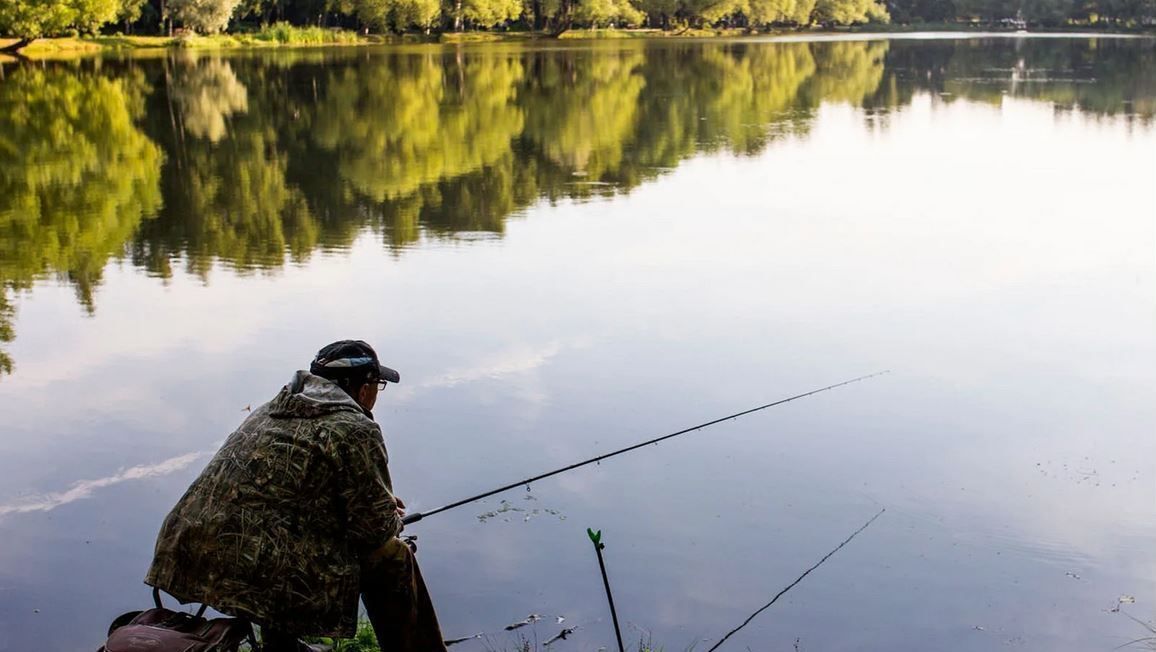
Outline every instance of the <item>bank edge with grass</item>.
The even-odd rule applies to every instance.
[[[20,50],[20,55],[35,59],[67,58],[101,53],[175,49],[201,50],[252,49],[260,48],[401,45],[437,43],[467,45],[472,44],[529,42],[543,40],[608,40],[734,38],[755,37],[855,35],[865,36],[935,32],[969,34],[1024,33],[1019,29],[955,23],[903,24],[853,26],[833,29],[784,29],[754,30],[733,28],[693,29],[675,31],[643,28],[612,28],[571,30],[559,35],[538,31],[478,31],[431,34],[362,34],[349,30],[294,26],[286,24],[272,25],[255,32],[208,35],[151,36],[117,35],[39,38]],[[1109,35],[1156,35],[1156,27],[1138,26],[1131,28],[1099,29],[1088,26],[1074,25],[1070,27],[1032,30],[1031,34],[1095,33]],[[17,42],[17,38],[0,38],[0,50]]]

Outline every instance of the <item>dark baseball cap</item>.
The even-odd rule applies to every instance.
[[[399,372],[380,364],[377,354],[369,344],[360,340],[341,340],[323,347],[317,354],[310,366],[310,372],[331,380],[361,375],[369,380],[399,383]]]

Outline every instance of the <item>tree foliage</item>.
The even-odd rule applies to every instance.
[[[646,15],[628,0],[582,0],[573,11],[573,19],[580,24],[592,27],[619,26],[629,27],[641,25]]]
[[[9,35],[24,38],[35,38],[61,35],[71,31],[83,33],[93,33],[103,25],[115,20],[121,10],[121,0],[0,0],[0,35]]]
[[[336,7],[339,11],[355,16],[362,23],[377,29],[403,31],[410,28],[427,29],[439,18],[441,6],[438,0],[336,0]]]
[[[92,306],[92,295],[108,259],[122,256],[126,242],[136,231],[141,221],[153,215],[161,203],[159,182],[163,151],[136,126],[143,108],[144,80],[135,75],[112,79],[95,74],[77,74],[70,71],[22,67],[0,85],[0,139],[0,216],[0,281],[5,287],[23,288],[50,272],[71,281],[85,306]]]
[[[453,10],[459,13],[465,25],[486,28],[493,27],[516,19],[522,14],[522,5],[520,0],[464,0],[459,3],[460,9]]]
[[[873,0],[818,0],[812,14],[812,18],[816,23],[837,25],[858,24],[871,22],[884,23],[889,22],[889,16],[884,7]]]
[[[195,32],[214,33],[228,28],[247,29],[278,22],[301,26],[322,26],[395,31],[422,31],[476,29],[540,29],[558,34],[573,28],[648,26],[676,31],[688,27],[737,27],[758,30],[770,28],[832,26],[895,21],[900,23],[949,22],[1039,26],[1087,25],[1110,28],[1123,27],[1137,28],[1156,23],[1156,0],[0,0],[0,35],[30,38],[78,32],[94,32],[116,21],[125,31],[157,32],[174,23]]]
[[[241,0],[168,0],[168,9],[172,18],[186,28],[196,32],[213,34],[223,31],[227,26]]]

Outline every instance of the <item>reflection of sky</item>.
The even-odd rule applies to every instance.
[[[0,650],[17,649],[38,635],[58,650],[90,646],[112,615],[148,601],[140,583],[159,521],[203,463],[185,458],[212,447],[323,343],[343,336],[369,339],[406,382],[386,393],[377,414],[387,433],[398,491],[414,509],[430,508],[497,484],[722,414],[886,367],[894,374],[811,398],[551,480],[507,496],[519,506],[559,509],[563,515],[476,522],[498,499],[441,515],[414,527],[447,635],[492,631],[531,612],[565,615],[584,629],[572,649],[594,649],[610,640],[585,526],[603,529],[620,613],[671,650],[726,632],[885,504],[888,514],[736,638],[730,649],[843,649],[1107,649],[1144,633],[1110,609],[1120,595],[1135,595],[1138,615],[1156,605],[1156,412],[1151,396],[1156,373],[1156,195],[1156,138],[1152,131],[1073,115],[1055,116],[1047,105],[1007,100],[1002,109],[958,103],[933,109],[926,96],[872,129],[850,107],[825,107],[807,140],[786,140],[755,158],[701,157],[615,201],[533,207],[499,242],[423,245],[394,258],[368,234],[346,254],[324,254],[270,276],[214,271],[207,285],[179,275],[166,285],[126,268],[107,269],[94,317],[84,317],[70,290],[45,284],[18,298],[16,373],[0,383],[0,506],[52,505],[48,509],[0,511]]]

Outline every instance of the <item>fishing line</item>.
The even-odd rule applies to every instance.
[[[889,373],[890,369],[858,377],[786,398],[722,417],[598,456],[516,482],[511,483],[474,496],[469,497],[426,512],[420,512],[407,515],[403,518],[403,524],[411,524],[433,515],[515,488],[533,483],[546,478],[604,460],[628,452],[729,420],[857,382]]]
[[[747,625],[759,614],[774,604],[779,598],[797,585],[809,574],[825,562],[871,524],[887,510],[883,508],[864,524],[816,563],[805,571],[797,578],[773,597],[771,601],[756,611],[737,627],[729,632],[706,652],[713,652],[729,638]]]

